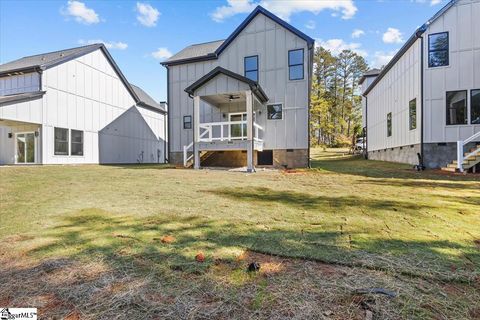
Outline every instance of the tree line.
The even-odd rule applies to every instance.
[[[314,66],[310,112],[310,131],[312,145],[337,146],[350,146],[357,136],[361,135],[362,128],[361,111],[361,96],[359,82],[362,76],[368,69],[368,65],[363,57],[350,50],[344,50],[336,55],[321,47],[317,47],[314,54]]]

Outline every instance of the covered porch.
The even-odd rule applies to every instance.
[[[264,132],[265,124],[261,122],[265,117],[260,116],[265,108],[265,104],[268,100],[267,96],[256,82],[225,69],[217,67],[185,90],[193,100],[193,121],[192,125],[194,136],[193,142],[189,145],[184,146],[184,165],[188,167],[189,161],[193,161],[193,168],[200,169],[202,158],[218,151],[246,151],[246,165],[248,173],[254,171],[254,151],[262,151],[264,143]],[[228,158],[222,157],[223,161],[228,162]],[[223,166],[220,162],[218,166]]]
[[[0,117],[0,165],[5,165],[14,164],[25,165],[38,164],[42,163],[41,158],[41,142],[40,137],[41,125],[32,123],[17,121],[2,119]]]

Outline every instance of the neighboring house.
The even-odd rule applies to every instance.
[[[250,172],[257,165],[271,165],[279,167],[307,167],[309,163],[309,101],[313,60],[314,40],[276,16],[259,6],[246,19],[226,40],[190,45],[162,63],[168,71],[169,138],[170,162],[178,164],[190,165],[190,160],[194,161],[194,167],[207,166],[247,166]]]
[[[103,44],[96,44],[87,46],[26,57],[0,65],[0,164],[74,164],[97,163],[166,163],[167,151],[165,118],[166,110],[138,87],[129,84]]]
[[[480,160],[477,156],[479,150],[475,142],[480,141],[480,38],[480,21],[477,17],[480,13],[480,0],[455,0],[450,2],[425,24],[418,28],[394,57],[381,71],[378,75],[365,75],[363,86],[365,124],[367,136],[368,159],[392,161],[414,164],[419,164],[419,154],[426,168],[436,168],[450,166],[450,170],[455,171],[456,166],[461,171],[475,166]],[[453,163],[457,158],[461,158],[459,163]],[[469,156],[464,161],[464,152]]]

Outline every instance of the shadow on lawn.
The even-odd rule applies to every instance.
[[[78,213],[66,216],[63,223],[50,230],[44,237],[50,241],[33,249],[28,253],[43,259],[50,257],[82,258],[87,259],[99,258],[115,267],[133,266],[137,271],[160,272],[164,270],[180,270],[196,273],[200,272],[216,261],[234,261],[245,250],[295,258],[302,258],[343,265],[357,266],[431,278],[452,279],[460,279],[464,281],[480,271],[480,255],[474,246],[470,247],[447,241],[411,241],[383,238],[365,239],[360,232],[326,231],[294,231],[290,229],[271,228],[266,230],[265,226],[210,220],[198,217],[180,217],[142,218],[134,216],[119,216],[97,209],[85,209]],[[207,258],[205,263],[195,262],[195,255],[199,252],[204,252]],[[171,243],[160,242],[161,236],[172,235],[176,240]],[[446,254],[453,251],[457,253]]]
[[[422,209],[428,209],[433,207],[417,203],[385,199],[370,199],[354,196],[344,197],[346,196],[332,196],[308,195],[310,194],[291,191],[279,191],[263,187],[250,187],[238,188],[234,188],[207,190],[205,192],[235,200],[239,200],[249,202],[278,203],[298,208],[311,209],[334,208],[339,210],[343,214],[347,214],[349,208],[358,207],[369,211],[370,214],[375,215],[377,210],[382,210],[401,211],[408,214],[414,215],[419,214],[418,211]]]

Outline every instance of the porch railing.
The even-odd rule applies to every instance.
[[[203,123],[199,124],[200,131],[199,142],[227,141],[238,140],[247,140],[247,128],[246,130],[247,121],[228,121],[226,122],[221,122]],[[185,168],[187,166],[189,161],[193,159],[194,156],[193,151],[194,142],[193,142],[183,147],[183,163]],[[263,136],[264,128],[255,122],[253,125],[254,129],[253,133],[254,135],[253,139],[257,142],[263,142]],[[238,125],[239,134],[232,134],[232,126]],[[216,130],[215,128],[220,128]],[[214,133],[215,131],[220,131]]]
[[[200,123],[199,126],[201,133],[199,140],[201,142],[226,141],[239,140],[247,140],[247,121],[225,121],[227,122],[222,122]],[[260,136],[260,133],[264,131],[263,127],[254,122],[254,133],[253,131],[255,141],[263,141],[263,137]],[[238,133],[232,132],[232,128],[236,127],[237,132]]]
[[[464,159],[467,159],[471,157],[475,156],[480,153],[480,148],[477,148],[472,152],[466,155],[464,155],[464,146],[473,141],[480,138],[480,132],[477,132],[477,133],[473,135],[465,140],[461,141],[457,141],[457,167],[460,172],[463,172],[463,163]]]

